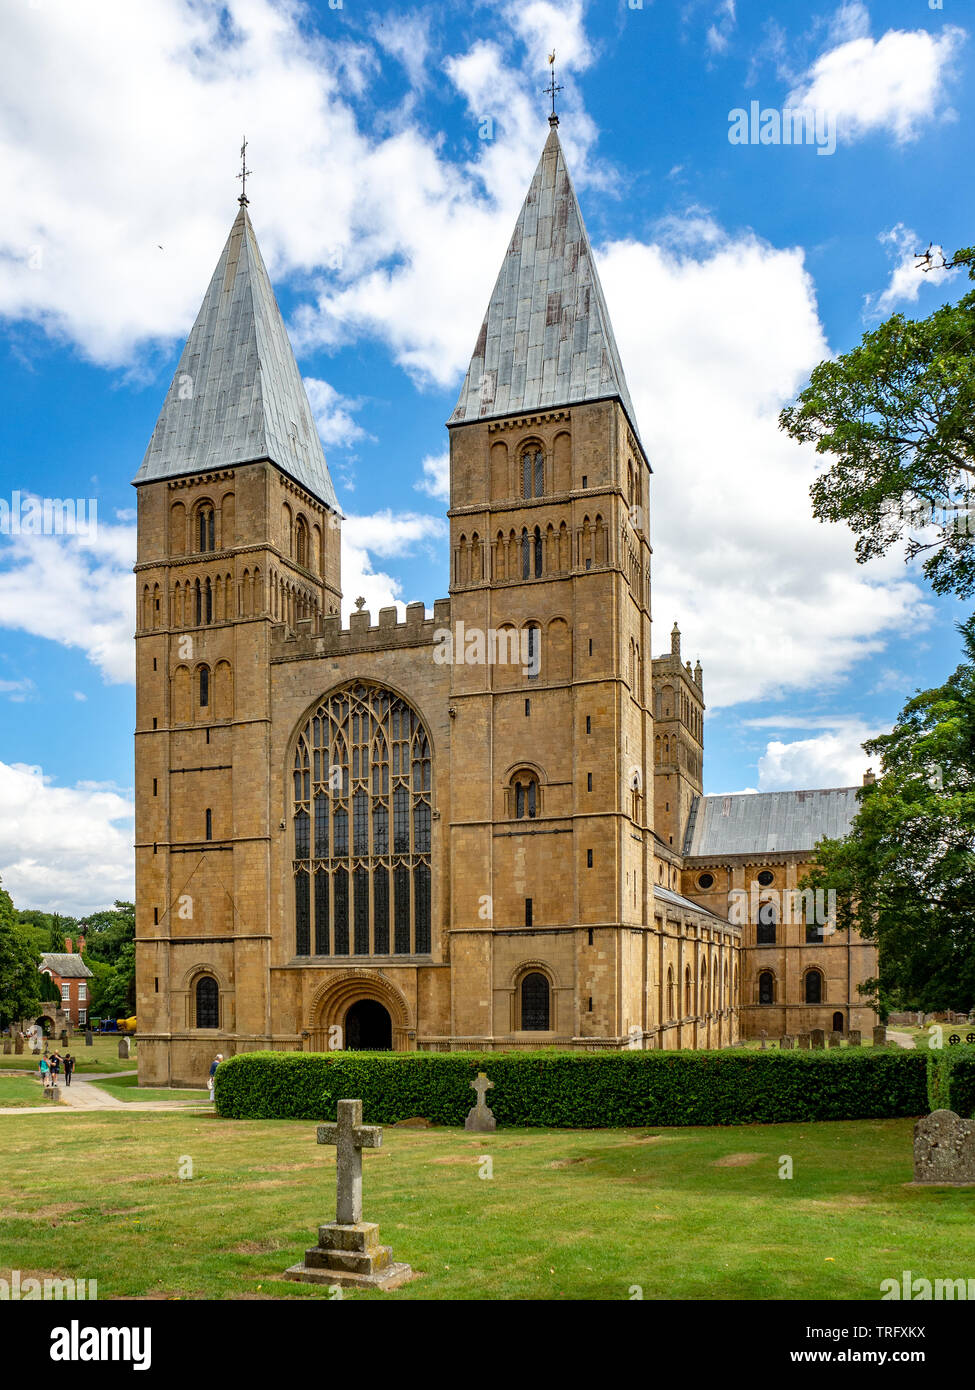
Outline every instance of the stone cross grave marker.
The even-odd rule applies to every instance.
[[[337,1123],[318,1126],[317,1143],[336,1146],[336,1221],[319,1226],[319,1244],[306,1251],[304,1262],[290,1267],[284,1276],[293,1280],[331,1285],[392,1289],[406,1281],[413,1274],[409,1265],[392,1262],[390,1247],[378,1244],[378,1224],[362,1221],[362,1148],[380,1148],[382,1144],[382,1127],[362,1125],[362,1100],[343,1099],[337,1102]]]
[[[493,1113],[486,1103],[486,1094],[488,1090],[494,1088],[494,1084],[483,1072],[479,1072],[476,1079],[469,1084],[477,1093],[477,1101],[475,1106],[471,1108],[465,1120],[465,1131],[490,1132],[496,1130],[496,1120]]]

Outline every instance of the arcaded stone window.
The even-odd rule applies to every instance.
[[[550,988],[548,979],[538,971],[526,974],[521,983],[521,1031],[548,1031],[550,1027]]]
[[[537,776],[530,772],[519,772],[513,777],[510,789],[511,812],[514,819],[534,819],[539,812],[540,806],[539,784]]]
[[[197,982],[195,996],[196,1028],[219,1028],[219,992],[216,980],[211,976],[202,976]]]
[[[773,902],[764,902],[759,905],[756,933],[756,945],[774,945],[776,941],[777,912]]]
[[[522,498],[542,497],[544,490],[544,462],[542,450],[539,446],[534,444],[526,447],[522,454]]]
[[[197,548],[199,552],[209,552],[215,550],[215,514],[213,506],[209,503],[201,503],[197,510]]]
[[[775,992],[774,975],[769,971],[762,971],[759,976],[759,1004],[773,1004]]]
[[[804,996],[806,1004],[821,1004],[824,1000],[823,975],[818,969],[811,969],[806,972],[804,979]]]
[[[378,686],[358,683],[327,697],[299,734],[293,765],[293,827],[295,895],[295,951],[298,956],[320,955],[428,954],[432,943],[431,867],[432,763],[429,738],[420,718],[401,698]]]

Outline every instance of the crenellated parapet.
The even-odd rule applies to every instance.
[[[405,621],[399,621],[395,605],[380,609],[377,624],[373,625],[370,610],[363,609],[350,615],[349,626],[342,628],[340,615],[319,615],[299,621],[292,626],[281,623],[273,625],[271,631],[271,661],[323,658],[349,654],[375,652],[434,644],[436,630],[450,626],[451,604],[449,597],[434,601],[433,618],[427,618],[424,603],[418,602],[407,604]]]

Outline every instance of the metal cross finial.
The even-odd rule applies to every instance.
[[[236,177],[242,182],[242,190],[240,198],[238,200],[241,206],[247,206],[249,202],[246,196],[246,178],[253,172],[246,167],[246,149],[248,143],[244,135],[240,153],[241,155],[241,171]]]
[[[551,96],[552,106],[552,112],[549,118],[550,125],[557,126],[559,122],[555,102],[557,93],[563,90],[562,86],[556,83],[554,64],[555,60],[555,50],[553,50],[549,56],[548,61],[552,69],[550,85],[542,91]]]

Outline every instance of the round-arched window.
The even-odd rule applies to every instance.
[[[196,1028],[219,1028],[219,992],[217,982],[212,976],[202,976],[197,982],[195,994],[196,1016]]]
[[[539,972],[531,972],[524,977],[521,984],[521,1027],[523,1031],[548,1031],[550,1027],[550,988],[548,979]]]

